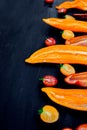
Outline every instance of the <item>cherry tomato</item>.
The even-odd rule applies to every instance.
[[[56,77],[52,75],[45,75],[44,77],[39,80],[42,80],[44,85],[48,87],[52,87],[56,85],[57,85],[58,81]]]
[[[75,130],[87,130],[87,124],[82,124],[78,126]]]
[[[53,0],[45,0],[46,3],[53,3],[55,1]]]
[[[62,38],[66,40],[68,40],[74,37],[75,36],[73,32],[70,30],[64,30],[62,34]]]
[[[61,130],[74,130],[71,128],[64,128]]]
[[[73,66],[69,64],[63,64],[62,66],[61,64],[60,71],[63,75],[67,76],[71,74],[74,74],[75,72],[75,70]]]
[[[44,106],[39,110],[40,112],[39,111],[40,117],[40,118],[43,122],[48,123],[52,123],[56,122],[59,118],[59,111],[54,107],[50,105],[46,105]]]
[[[75,18],[73,16],[69,15],[65,15],[65,18],[73,20],[75,20]]]
[[[64,8],[60,8],[59,10],[58,8],[58,13],[64,13],[64,15],[67,11],[68,10]]]
[[[54,38],[50,37],[51,38],[47,38],[45,41],[45,45],[47,46],[51,46],[56,44],[56,40]]]

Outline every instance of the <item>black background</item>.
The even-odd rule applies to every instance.
[[[64,83],[63,78],[64,78],[60,72],[58,66],[59,65],[45,64],[46,65],[42,64],[33,65],[27,64],[23,61],[35,51],[45,46],[44,41],[47,37],[54,37],[57,41],[58,44],[61,44],[65,41],[61,39],[60,30],[52,28],[44,23],[43,24],[42,18],[53,17],[58,17],[58,14],[56,9],[55,8],[56,5],[59,4],[65,0],[54,0],[54,3],[51,5],[44,3],[44,0],[0,0],[0,130],[42,130],[46,129],[53,130],[60,130],[65,127],[72,127],[74,130],[79,124],[83,123],[87,123],[87,113],[85,112],[78,111],[69,109],[52,102],[46,95],[41,92],[41,87],[43,87],[43,84],[38,80],[43,76],[49,74],[53,75],[57,77],[60,83],[56,86],[65,88],[67,87],[71,88],[77,86],[70,86]],[[51,124],[47,124],[41,121],[38,114],[38,109],[39,109],[47,104],[52,105],[58,109],[60,114],[59,120],[55,123]],[[84,71],[82,70],[87,70],[86,66],[76,65],[74,65],[75,68],[77,72]],[[68,13],[71,13],[75,11],[79,12],[81,11],[75,10],[68,10],[67,14]]]

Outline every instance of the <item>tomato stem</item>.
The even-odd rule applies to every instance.
[[[61,36],[63,33],[63,31],[60,31]]]
[[[63,65],[64,64],[59,64],[58,66],[60,69]]]
[[[43,81],[43,78],[40,78],[38,79]]]
[[[43,112],[43,108],[41,108],[38,110],[38,114],[41,114]]]

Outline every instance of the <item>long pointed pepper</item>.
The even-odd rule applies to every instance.
[[[87,33],[87,22],[86,21],[82,21],[73,19],[71,19],[63,18],[65,19],[61,18],[43,18],[42,20],[47,24],[58,29],[65,30],[70,30],[74,32],[82,32]]]
[[[59,5],[58,5],[54,8],[58,9],[62,8],[69,9],[74,8],[79,9],[85,11],[87,11],[87,0],[76,0],[72,1],[67,1],[63,2]]]
[[[44,91],[50,99],[54,102],[65,107],[77,110],[86,111],[87,111],[87,89],[70,89],[56,88],[48,87],[50,88],[47,87],[45,87],[41,89],[43,93]]]
[[[60,63],[58,64],[65,63],[80,64],[87,65],[87,47],[83,46],[78,46],[62,45],[52,45],[54,46],[45,47],[38,50],[32,54],[31,55],[31,56],[25,59],[25,62],[34,64],[37,63]]]

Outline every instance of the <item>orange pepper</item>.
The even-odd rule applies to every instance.
[[[63,45],[52,45],[54,46],[50,46],[42,48],[33,53],[31,56],[26,59],[25,58],[25,62],[30,63],[34,63],[32,64],[37,63],[67,63],[78,64],[82,64],[87,65],[87,47],[83,46],[79,46]]]
[[[62,105],[62,106],[77,110],[86,111],[87,111],[87,89],[70,89],[56,88],[49,87],[45,87],[41,89],[43,93],[44,91],[50,99],[56,103]]]
[[[65,19],[59,18],[43,18],[42,20],[47,24],[58,29],[65,30],[70,30],[74,32],[83,32],[87,33],[87,22],[86,21],[82,21],[73,19],[63,18]]]
[[[72,1],[68,1],[64,2],[59,5],[56,6],[56,9],[59,9],[63,8],[67,9],[74,8],[79,9],[85,11],[87,11],[87,0],[76,0]]]

